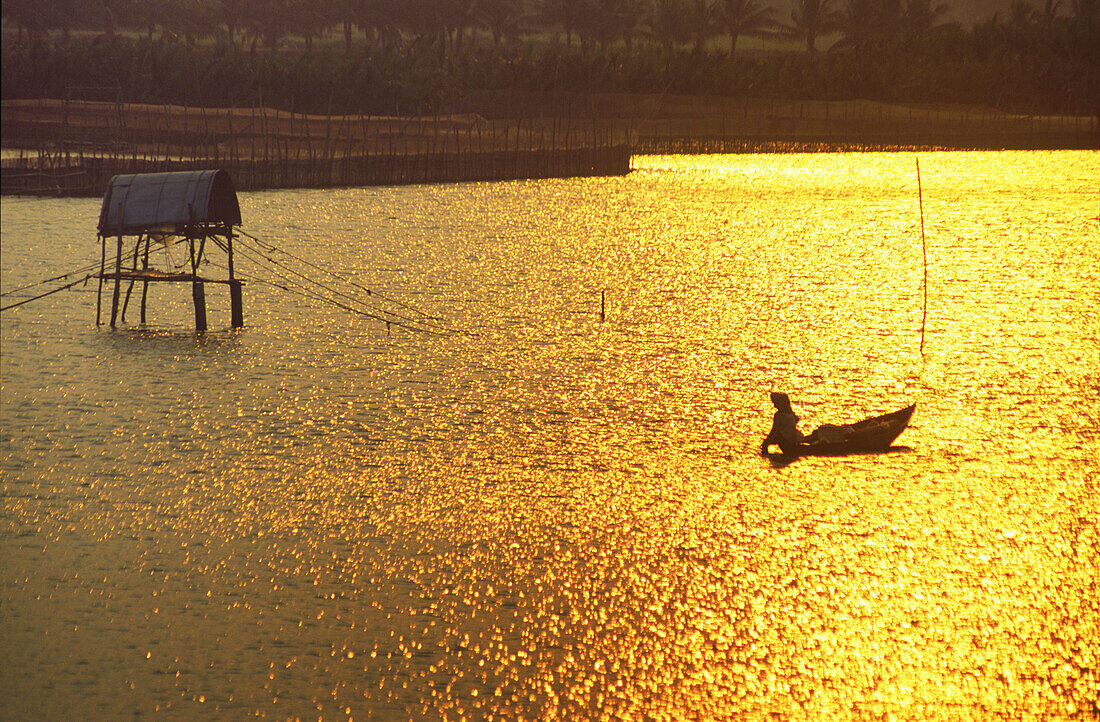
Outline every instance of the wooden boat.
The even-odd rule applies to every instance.
[[[817,429],[803,440],[799,447],[799,455],[834,455],[883,451],[887,450],[895,439],[905,430],[915,409],[916,403],[891,413],[865,419],[851,424],[841,426],[825,425]]]

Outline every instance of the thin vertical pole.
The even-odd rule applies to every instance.
[[[234,267],[233,244],[234,235],[230,226],[227,233],[228,268],[229,276],[229,285],[231,304],[231,326],[234,328],[239,328],[243,326],[243,312],[242,301],[241,282],[235,279]]]
[[[239,328],[243,326],[243,316],[242,285],[240,280],[231,280],[229,284],[231,303],[231,326],[234,328]]]
[[[117,251],[115,269],[115,283],[113,295],[110,327],[115,328],[119,302],[121,266],[121,258],[123,238],[123,202],[120,200],[117,206],[118,210],[118,224]]]
[[[117,238],[117,249],[115,269],[115,282],[112,301],[111,320],[110,325],[112,328],[116,327],[120,297],[121,273],[121,258],[123,243],[123,239],[120,229],[120,234]]]
[[[197,269],[199,260],[201,259],[202,247],[200,246],[199,254],[196,256],[193,236],[188,238],[190,256],[192,271],[192,287],[196,327],[196,331],[201,333],[207,331],[207,322],[204,287],[204,284],[198,281]]]
[[[133,289],[136,281],[131,277],[122,307],[121,318],[124,323],[126,319],[126,314]],[[132,270],[136,271],[143,238],[139,235],[133,258]]]
[[[101,261],[97,294],[97,305],[96,326],[101,325],[102,293],[105,269],[106,236],[101,234]]]
[[[146,279],[143,284],[140,313],[140,322],[144,325],[146,322],[146,318],[147,296],[149,283]],[[150,238],[150,234],[147,233],[145,237],[145,245],[142,266],[143,270],[148,270],[149,266]]]
[[[920,352],[922,356],[925,343],[925,339],[928,299],[928,271],[927,250],[924,221],[922,192],[919,161],[919,156],[916,159],[916,165],[918,184],[918,196],[920,212],[923,265],[923,304],[920,347]]]
[[[227,243],[228,269],[229,279],[234,279],[234,264],[233,241],[234,235],[231,228],[230,228],[227,234]]]
[[[203,334],[207,329],[207,323],[204,284],[200,282],[193,282],[193,298],[195,310],[196,326],[196,331]]]

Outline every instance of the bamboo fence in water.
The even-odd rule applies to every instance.
[[[622,174],[630,170],[629,132],[623,123],[611,120],[550,117],[490,120],[475,114],[405,117],[381,116],[315,116],[265,108],[214,109],[82,101],[33,100],[3,102],[4,145],[18,147],[3,159],[3,193],[101,195],[113,174],[220,168],[230,171],[238,190],[298,187],[326,187]]]
[[[754,98],[698,98],[693,96],[508,92],[471,94],[460,113],[433,116],[311,115],[265,108],[218,109],[81,100],[11,100],[2,103],[3,193],[101,196],[111,175],[218,167],[228,170],[241,190],[293,187],[326,187],[621,174],[628,172],[632,153],[706,153],[925,148],[963,149],[1100,148],[1100,120],[1090,115],[1031,115],[978,107],[850,101],[794,101]]]

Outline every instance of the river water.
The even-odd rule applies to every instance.
[[[929,294],[924,354],[920,353],[924,270],[915,156],[901,153],[639,157],[627,177],[241,194],[244,230],[278,249],[263,252],[286,266],[281,280],[257,254],[236,260],[245,285],[245,328],[232,332],[223,287],[209,289],[210,332],[196,336],[188,290],[168,283],[151,287],[148,325],[95,326],[95,282],[2,313],[2,511],[0,517],[0,716],[17,719],[224,718],[715,719],[738,715],[972,718],[1085,718],[1098,714],[1100,643],[1097,516],[1100,439],[1100,152],[923,153],[921,167]],[[3,291],[97,261],[98,200],[2,199]],[[915,418],[890,453],[783,461],[758,455],[771,420],[770,390],[788,391],[805,429],[917,404]],[[397,313],[391,325],[284,290],[297,272],[323,281],[359,310]],[[224,276],[215,251],[204,275]]]

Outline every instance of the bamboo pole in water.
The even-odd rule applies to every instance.
[[[146,322],[147,312],[147,298],[149,285],[148,281],[144,281],[143,283],[140,312],[140,322],[144,325]],[[149,269],[149,259],[151,234],[146,233],[145,238],[144,253],[142,266],[144,271]]]
[[[100,235],[101,245],[101,259],[97,295],[96,318],[96,325],[99,326],[101,322],[102,296],[102,292],[104,280],[103,276],[105,272],[106,235]]]
[[[928,291],[927,250],[923,212],[923,204],[920,171],[919,160],[919,156],[916,159],[916,165],[918,185],[918,196],[920,212],[921,231],[923,262],[923,303],[921,333],[920,352],[922,356],[925,343],[925,339],[928,299]]]
[[[116,327],[119,306],[121,277],[121,263],[123,239],[121,232],[121,223],[118,237],[117,238],[117,246],[115,266],[115,283],[113,291],[112,302],[111,318],[110,325],[112,329]]]
[[[135,279],[131,278],[126,291],[121,313],[121,320],[125,324],[127,310],[135,283]],[[142,236],[139,236],[133,255],[132,270],[136,272],[140,253],[140,249],[142,240]]]

